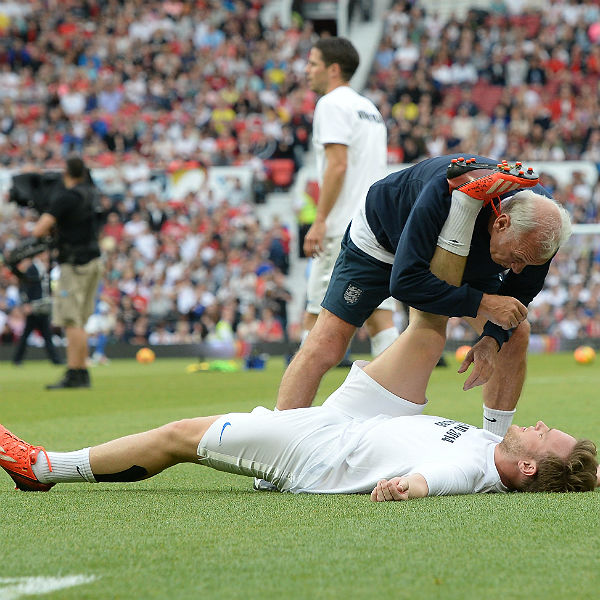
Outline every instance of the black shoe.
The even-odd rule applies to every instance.
[[[91,382],[89,372],[87,369],[81,369],[79,370],[78,370],[81,383],[82,383],[82,387],[91,387]]]
[[[89,373],[84,369],[68,369],[62,379],[58,382],[54,384],[50,384],[45,387],[49,390],[55,389],[72,388],[89,388],[90,386]],[[88,376],[82,375],[82,371]]]
[[[448,364],[444,356],[442,355],[439,359],[437,365],[436,363],[436,367],[447,367],[448,365]]]

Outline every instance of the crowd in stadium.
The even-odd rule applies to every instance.
[[[312,114],[316,98],[304,81],[305,60],[316,35],[311,24],[295,18],[287,29],[275,18],[266,26],[260,20],[261,0],[203,0],[195,2],[75,1],[67,3],[34,1],[13,7],[14,13],[0,21],[0,164],[6,168],[61,168],[66,155],[74,151],[82,153],[90,167],[114,167],[121,176],[120,191],[103,190],[106,215],[103,248],[107,263],[95,325],[115,340],[139,344],[182,343],[237,334],[247,342],[285,340],[289,334],[285,307],[290,298],[285,279],[289,262],[291,231],[279,221],[262,228],[253,213],[252,198],[233,181],[225,199],[206,186],[177,201],[157,196],[147,184],[153,173],[197,166],[252,166],[258,190],[269,177],[269,159],[290,159],[297,172],[309,145]],[[390,163],[415,162],[425,157],[453,152],[477,153],[497,158],[559,161],[580,159],[600,163],[600,9],[596,3],[555,0],[544,11],[514,10],[523,4],[497,0],[486,11],[470,10],[466,19],[445,21],[411,1],[394,2],[388,13],[365,93],[378,105],[388,124]],[[533,331],[568,338],[600,335],[600,251],[592,242],[579,250],[579,260],[556,259],[545,290],[531,307]],[[568,184],[560,184],[550,171],[542,173],[542,181],[569,210],[575,223],[597,223],[600,191],[575,169]],[[0,280],[0,326],[3,343],[16,339],[24,321],[15,280],[5,269]],[[7,252],[30,228],[35,216],[5,205],[0,230],[0,250]],[[453,337],[460,337],[462,326],[452,323]]]
[[[199,2],[121,2],[97,0],[65,3],[33,1],[22,5],[22,14],[13,16],[2,38],[0,54],[0,94],[3,104],[0,145],[0,162],[6,166],[19,166],[28,161],[53,167],[72,149],[83,153],[92,167],[118,163],[133,151],[139,151],[152,168],[167,168],[175,161],[190,161],[207,165],[243,164],[255,157],[292,156],[294,144],[307,144],[307,119],[315,100],[302,81],[304,61],[314,35],[309,25],[285,30],[275,21],[265,30],[258,15],[264,2],[207,0]]]

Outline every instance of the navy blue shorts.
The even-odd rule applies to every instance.
[[[341,319],[357,327],[361,327],[364,322],[383,301],[390,296],[390,281],[392,265],[380,261],[370,256],[358,248],[351,240],[347,229],[341,244],[341,250],[334,267],[326,294],[321,305]]]

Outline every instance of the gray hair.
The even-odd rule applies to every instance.
[[[549,260],[557,251],[571,236],[572,229],[570,216],[566,209],[555,200],[526,189],[518,192],[502,202],[502,212],[510,216],[511,227],[515,236],[520,238],[534,231],[537,233],[537,241],[540,251],[540,259]],[[540,209],[540,203],[548,203],[555,206],[558,211]]]

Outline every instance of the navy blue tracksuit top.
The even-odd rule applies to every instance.
[[[390,284],[390,292],[393,297],[422,311],[450,316],[476,316],[483,292],[515,297],[527,306],[542,288],[551,261],[539,266],[527,265],[519,275],[493,262],[490,255],[488,224],[492,210],[489,204],[481,210],[477,218],[461,287],[451,286],[430,273],[430,262],[436,247],[438,236],[449,213],[451,198],[446,177],[446,171],[451,159],[460,155],[448,155],[425,160],[373,184],[366,197],[366,215],[370,227],[382,247],[395,255]],[[484,329],[484,335],[491,335],[502,345],[509,337],[509,333],[488,321]],[[540,184],[531,189],[538,193],[550,196]],[[477,157],[481,162],[496,163],[493,159]]]

